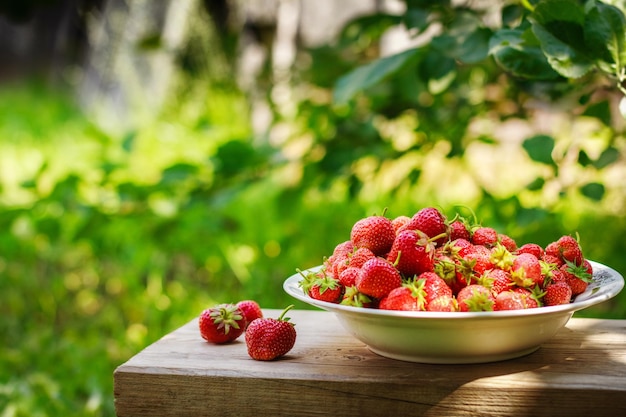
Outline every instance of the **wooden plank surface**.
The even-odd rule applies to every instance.
[[[195,319],[145,349],[116,369],[114,376],[115,407],[119,417],[154,416],[369,416],[419,415],[434,416],[626,416],[626,320],[571,319],[567,326],[537,351],[522,358],[494,363],[470,365],[435,365],[410,363],[384,358],[370,352],[365,345],[348,334],[330,312],[297,310],[289,312],[298,334],[296,345],[286,357],[272,362],[258,362],[249,358],[243,337],[229,345],[214,345],[204,342],[200,337]],[[265,310],[265,316],[278,317],[280,310]]]

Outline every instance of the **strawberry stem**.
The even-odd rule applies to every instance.
[[[278,318],[277,320],[280,321],[288,321],[291,319],[288,317],[284,317],[287,312],[291,309],[295,307],[294,306],[293,304],[286,307]]]

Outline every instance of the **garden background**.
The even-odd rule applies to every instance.
[[[586,256],[626,273],[626,147],[622,100],[626,67],[624,1],[547,0],[543,1],[298,0],[218,1],[29,0],[0,3],[0,333],[3,339],[0,358],[0,416],[114,416],[112,377],[114,368],[160,337],[191,320],[210,304],[253,298],[266,308],[280,308],[295,302],[282,291],[282,282],[297,269],[315,266],[348,236],[352,224],[361,217],[387,210],[387,216],[410,215],[423,206],[437,206],[448,215],[475,213],[477,219],[522,242],[546,244],[564,234],[578,235]],[[626,293],[576,315],[626,320]]]

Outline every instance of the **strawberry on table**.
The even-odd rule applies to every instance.
[[[202,338],[209,342],[218,344],[227,343],[235,340],[244,332],[247,323],[244,315],[240,309],[234,304],[230,303],[224,303],[207,309],[202,312],[199,318],[199,328]]]
[[[246,319],[246,325],[249,325],[254,319],[263,317],[262,311],[259,305],[256,301],[252,300],[241,300],[236,305],[243,314]]]
[[[284,309],[280,316],[276,319],[272,318],[260,318],[253,321],[248,327],[245,334],[245,339],[249,356],[253,359],[261,361],[270,361],[286,355],[292,349],[295,344],[297,334],[293,323],[289,322],[290,318],[284,316],[294,306],[290,305]]]

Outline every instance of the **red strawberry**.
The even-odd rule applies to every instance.
[[[350,238],[356,248],[364,247],[369,249],[378,256],[383,256],[389,251],[395,238],[395,231],[391,220],[383,216],[369,216],[358,221],[354,224],[351,230]]]
[[[592,281],[591,267],[589,263],[582,262],[582,265],[578,266],[570,261],[565,261],[567,262],[560,267],[560,271],[564,274],[566,281],[572,290],[572,296],[576,296],[582,293],[587,289],[588,283]]]
[[[469,312],[484,311],[493,311],[495,300],[491,292],[488,288],[478,284],[473,284],[467,286],[460,290],[456,297],[458,305],[459,311]]]
[[[529,302],[530,296],[519,292],[511,291],[505,291],[498,294],[495,299],[494,307],[494,311],[509,310],[514,310],[531,308],[532,302]]]
[[[355,284],[351,286],[346,287],[340,304],[349,306],[369,308],[373,306],[373,300],[366,295],[359,292]]]
[[[263,316],[262,310],[257,302],[253,300],[241,300],[236,305],[243,314],[245,316],[247,325],[257,318],[262,318]]]
[[[390,291],[388,295],[381,299],[379,305],[379,309],[391,310],[414,311],[420,311],[425,310],[425,304],[423,299],[419,299],[409,286],[401,286]]]
[[[357,249],[349,256],[348,265],[351,267],[355,267],[360,268],[368,260],[377,256],[370,249],[362,247]]]
[[[485,272],[478,280],[480,284],[487,287],[491,289],[492,294],[496,295],[503,291],[510,290],[514,284],[512,281],[510,273],[499,268],[495,268]]]
[[[342,242],[336,245],[333,251],[333,255],[340,254],[347,254],[353,252],[355,248],[353,242],[350,240]]]
[[[564,235],[556,241],[551,243],[545,248],[545,252],[562,260],[563,261],[570,261],[577,265],[581,265],[583,261],[583,256],[581,248],[577,240],[571,236]]]
[[[502,243],[497,243],[491,250],[490,260],[494,267],[508,271],[509,271],[513,263],[515,257],[512,252],[514,252],[505,247]]]
[[[392,247],[387,256],[387,260],[395,265],[399,272],[406,277],[411,277],[429,271],[433,271],[433,261],[435,249],[434,243],[430,241],[427,235],[423,232],[419,230],[404,230],[399,233],[395,239]]]
[[[323,274],[317,274],[315,279],[310,282],[308,286],[308,293],[311,298],[332,303],[338,303],[342,295],[343,287],[340,283],[339,280],[329,275]]]
[[[516,256],[511,267],[511,276],[513,281],[520,287],[527,287],[542,286],[544,279],[540,262],[537,257],[529,253],[523,253]]]
[[[467,252],[465,256],[462,259],[472,264],[471,268],[473,272],[472,278],[479,276],[486,272],[486,271],[495,267],[491,260],[492,253],[489,248],[481,245],[475,245],[473,250]]]
[[[402,285],[402,279],[400,274],[393,264],[383,258],[377,257],[367,261],[362,267],[359,275],[356,281],[356,286],[359,292],[371,297],[379,299],[383,298],[393,289]]]
[[[448,235],[448,228],[445,216],[437,209],[433,207],[427,207],[421,209],[413,215],[411,219],[401,230],[418,230],[423,232],[430,238],[434,238],[438,246],[444,243]]]
[[[467,285],[467,282],[463,274],[457,270],[461,268],[449,255],[441,254],[436,257],[433,269],[434,272],[443,279],[455,295],[460,289]]]
[[[356,267],[349,267],[339,274],[338,281],[345,287],[349,287],[355,285],[357,277],[360,273],[361,269]]]
[[[244,331],[246,327],[246,319],[243,313],[235,304],[225,303],[204,310],[199,317],[199,329],[202,338],[209,342],[219,344],[230,342],[238,338]]]
[[[410,222],[411,218],[405,215],[400,215],[402,216],[398,216],[392,220],[392,224],[397,235],[399,229],[403,228],[406,224]]]
[[[448,312],[454,312],[458,310],[456,299],[452,296],[448,295],[442,295],[432,300],[428,303],[426,307],[427,311]]]
[[[535,243],[525,243],[525,244],[518,248],[515,252],[515,254],[527,253],[531,253],[532,254],[539,259],[542,259],[544,255],[544,249],[539,245]]]
[[[515,252],[517,249],[517,244],[515,240],[509,236],[505,234],[498,234],[498,242],[502,245],[510,252]]]
[[[566,282],[562,281],[555,281],[547,286],[545,289],[545,293],[543,297],[543,303],[547,306],[552,306],[557,305],[566,304],[570,303],[572,295],[572,290]]]
[[[453,295],[452,289],[447,285],[446,281],[434,272],[424,272],[418,276],[415,282],[418,287],[421,288],[424,294],[424,298],[427,305],[434,299],[444,295],[451,296]]]
[[[541,298],[544,293],[542,289],[538,286],[531,289],[527,288],[519,287],[514,287],[512,290],[513,292],[521,294],[524,298],[526,303],[526,308],[536,308],[541,306]]]
[[[464,221],[459,219],[456,219],[449,224],[449,241],[453,241],[457,239],[464,239],[468,241],[472,238],[471,237],[468,227]]]
[[[498,233],[494,228],[488,227],[483,226],[479,227],[472,233],[471,242],[476,245],[480,245],[488,247],[493,247],[498,241]]]
[[[245,339],[249,356],[255,360],[266,361],[270,361],[285,355],[292,349],[295,344],[296,338],[296,331],[293,323],[289,322],[289,318],[284,317],[287,311],[294,307],[290,304],[281,314],[278,319],[270,318],[260,318],[253,321],[248,327],[245,333]]]

